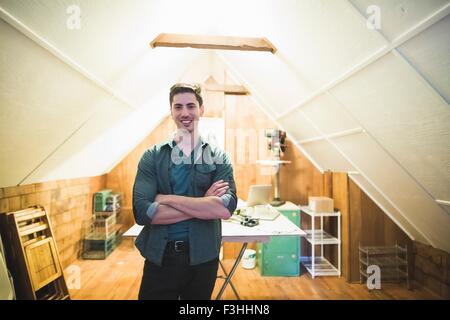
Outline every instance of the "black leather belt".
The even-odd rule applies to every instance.
[[[166,250],[167,250],[170,252],[178,253],[187,252],[189,251],[189,242],[185,241],[169,241],[166,246]]]

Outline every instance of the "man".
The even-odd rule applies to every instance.
[[[204,111],[200,86],[187,84],[175,84],[170,90],[169,98],[172,118],[178,129],[172,140],[154,146],[146,151],[139,162],[137,174],[133,189],[133,211],[136,222],[144,227],[135,244],[145,259],[144,270],[138,299],[210,299],[217,275],[219,253],[221,245],[221,219],[228,219],[234,211],[237,204],[236,189],[230,160],[223,150],[207,143],[198,133],[198,122]]]

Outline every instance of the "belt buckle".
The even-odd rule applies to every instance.
[[[179,249],[178,250],[178,245],[181,245],[185,242],[183,241],[175,241],[174,244],[174,248],[175,252],[180,252],[183,250]]]

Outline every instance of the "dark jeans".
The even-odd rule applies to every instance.
[[[218,259],[213,260],[202,264],[191,266],[189,264],[189,251],[175,252],[166,248],[161,267],[147,260],[145,262],[139,296],[139,300],[176,300],[180,299],[187,300],[209,300],[213,291],[217,275],[218,265]]]

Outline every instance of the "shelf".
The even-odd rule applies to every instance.
[[[399,246],[379,247],[374,246],[372,247],[361,247],[360,250],[363,253],[368,254],[372,256],[377,255],[390,255],[398,253],[402,254],[406,253],[406,248],[403,248]]]
[[[340,216],[340,212],[339,211],[333,212],[317,212],[313,211],[307,206],[301,206],[300,208],[302,212],[306,213],[307,214],[312,217],[336,217]]]
[[[306,233],[306,240],[312,244],[314,245],[327,244],[340,244],[340,240],[337,238],[324,231],[318,230],[308,230],[304,230]]]
[[[397,245],[385,246],[371,246],[363,247],[359,246],[360,282],[362,283],[364,278],[368,279],[371,275],[367,274],[367,269],[372,265],[378,266],[380,271],[381,282],[405,281],[409,290],[410,288],[407,246],[403,247]]]
[[[341,216],[339,211],[333,212],[316,212],[312,210],[307,206],[300,206],[300,212],[309,215],[311,218],[311,230],[305,230],[306,234],[305,240],[311,245],[311,256],[301,258],[302,263],[314,279],[317,276],[341,276],[341,241],[340,222]],[[337,245],[337,261],[333,261],[334,265],[324,257],[324,245]],[[337,237],[323,230],[323,225],[324,221],[323,217],[331,217],[335,219],[337,223],[334,231],[328,230],[333,233],[337,235]],[[317,256],[315,253],[316,245],[320,245],[320,252]],[[320,217],[320,223],[315,224],[316,217]],[[312,262],[314,258],[314,263]]]
[[[381,280],[383,281],[402,280],[407,280],[408,276],[409,275],[405,272],[401,270],[383,269],[381,266],[380,270]],[[360,274],[365,277],[367,278],[371,275],[368,275],[365,271],[361,270],[360,269]]]
[[[365,265],[377,265],[385,267],[395,267],[404,265],[408,262],[406,260],[399,257],[370,257],[368,260],[360,259],[360,262]]]
[[[340,271],[334,266],[326,259],[322,257],[316,257],[314,260],[314,268],[313,266],[311,257],[301,257],[300,261],[305,267],[308,271],[313,277],[318,276],[340,276]]]

